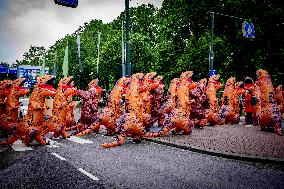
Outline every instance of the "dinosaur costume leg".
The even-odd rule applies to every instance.
[[[106,143],[100,145],[105,148],[109,148],[119,146],[123,144],[126,138],[126,135],[119,135],[117,138],[117,140],[111,143]]]
[[[165,121],[164,126],[159,132],[150,133],[146,133],[145,136],[146,137],[158,137],[167,135],[173,128],[174,127],[174,123],[169,119]]]

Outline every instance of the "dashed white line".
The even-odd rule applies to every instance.
[[[54,153],[50,153],[55,156],[61,160],[67,161],[66,160],[65,158],[61,156],[56,153],[52,152]]]
[[[90,173],[81,168],[77,169],[84,174],[92,179],[93,180],[98,181],[101,180]]]
[[[71,136],[69,137],[71,138],[67,138],[68,140],[81,144],[90,143],[94,143],[92,141],[80,138],[81,137]]]

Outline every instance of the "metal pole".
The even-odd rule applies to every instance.
[[[98,32],[98,40],[97,47],[98,51],[97,64],[97,77],[98,79],[98,75],[99,63],[99,58],[100,50],[99,52],[100,48],[100,38],[101,32]]]
[[[214,12],[212,12],[211,15],[211,33],[210,48],[210,57],[209,64],[210,62],[209,67],[209,72],[210,74],[211,70],[213,70],[214,55],[213,44],[213,39],[214,23]]]
[[[126,17],[126,75],[129,76],[131,75],[131,71],[130,58],[130,33],[129,20],[130,22],[129,13],[129,0],[125,0]]]
[[[125,57],[124,52],[124,36],[123,29],[124,31],[123,26],[123,19],[122,21],[122,77],[125,77],[125,62],[124,55]]]

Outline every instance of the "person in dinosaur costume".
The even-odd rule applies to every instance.
[[[259,120],[260,126],[262,130],[265,129],[272,127],[277,134],[279,135],[283,135],[283,131],[284,125],[283,119],[281,115],[280,110],[276,102],[274,94],[274,88],[272,84],[271,78],[268,72],[262,69],[258,69],[256,73],[258,79],[257,84],[260,88],[261,94],[261,111]]]
[[[218,111],[218,102],[217,98],[216,93],[219,89],[223,87],[223,85],[219,82],[220,76],[221,75],[213,75],[209,78],[208,85],[206,91],[207,98],[209,99],[209,111],[208,115],[207,120],[210,125],[221,125],[225,123],[225,120],[220,118]]]
[[[60,136],[64,138],[66,138],[70,136],[66,130],[67,105],[68,104],[67,100],[69,95],[73,96],[77,91],[77,89],[72,85],[74,84],[72,75],[68,77],[65,77],[60,80],[58,86],[57,91],[55,95],[53,103],[52,116],[45,121],[44,124],[46,127],[50,128],[53,133],[54,138],[58,138]]]
[[[0,145],[9,145],[13,143],[19,138],[18,135],[19,126],[18,119],[18,110],[21,105],[22,104],[18,101],[20,97],[28,94],[29,90],[23,87],[24,84],[26,79],[24,78],[20,78],[10,82],[8,81],[6,84],[6,89],[5,94],[6,92],[6,98],[5,109],[3,114],[1,114],[0,121],[0,130],[5,130],[8,134],[8,139],[0,143]]]
[[[163,112],[161,104],[162,104],[164,90],[165,86],[162,82],[163,78],[163,76],[158,76],[154,78],[154,82],[156,83],[158,87],[155,88],[150,90],[151,96],[151,113],[152,121],[153,123],[157,121],[158,121],[158,127],[162,127],[164,122],[165,116],[164,112]]]
[[[240,120],[239,109],[239,94],[240,96],[243,92],[244,94],[244,90],[237,90],[236,87],[235,83],[235,79],[236,78],[232,77],[227,80],[224,91],[222,101],[224,105],[222,105],[219,111],[219,115],[221,119],[225,119],[225,123],[228,124],[238,124]],[[225,104],[225,97],[227,97],[226,101],[227,101],[228,104]]]
[[[195,88],[190,91],[191,93],[191,99],[195,100],[191,103],[191,107],[190,118],[194,123],[194,127],[202,128],[206,125],[207,121],[208,111],[207,111],[209,104],[206,94],[206,89],[207,79],[205,78],[199,81],[196,88]]]
[[[143,119],[145,119],[144,115],[143,114],[143,100],[141,97],[141,93],[146,92],[144,91],[148,89],[143,86],[143,80],[144,74],[142,73],[136,73],[131,76],[129,86],[126,90],[126,100],[127,104],[126,111],[119,119],[118,130],[117,128],[118,134],[117,138],[115,142],[101,144],[102,147],[107,148],[119,146],[123,144],[127,136],[131,136],[132,137],[134,142],[140,142],[142,139],[142,137],[145,133],[145,128],[143,124]]]
[[[93,129],[93,125],[91,124],[95,122],[97,118],[98,108],[99,97],[102,91],[102,88],[98,86],[98,85],[99,80],[97,79],[91,81],[88,85],[88,91],[78,90],[76,95],[80,97],[82,100],[82,106],[80,122],[76,125],[77,129],[77,133],[76,134],[77,136],[81,136],[90,133]]]
[[[153,96],[154,98],[153,93],[159,86],[159,82],[155,81],[154,79],[157,75],[157,73],[155,72],[146,73],[143,79],[143,84],[144,90],[140,94],[142,100],[143,106],[143,123],[146,131],[149,131],[150,129],[150,128],[156,120],[152,116],[152,108]]]
[[[66,131],[69,130],[70,130],[76,125],[75,120],[74,113],[74,109],[77,107],[78,103],[79,102],[74,102],[73,99],[74,94],[70,94],[70,96],[69,94],[66,100],[67,104],[66,107],[67,111],[66,118]],[[71,86],[74,86],[74,81],[72,81]]]
[[[191,76],[192,78],[193,72],[191,71],[187,71],[183,73],[182,73],[180,77],[179,84],[177,87],[176,93],[176,97],[175,101],[176,107],[168,114],[168,118],[165,122],[163,127],[162,128],[159,132],[145,134],[146,137],[156,137],[163,136],[167,135],[173,128],[175,133],[178,133],[182,131],[184,135],[188,135],[192,132],[192,128],[194,123],[190,119],[190,114],[191,104],[194,100],[190,99],[190,91],[195,88],[196,88],[197,84],[196,83],[192,81]]]
[[[108,101],[107,106],[103,108],[101,112],[99,112],[97,117],[94,122],[93,122],[89,128],[77,134],[77,136],[88,134],[93,131],[94,132],[99,132],[100,126],[103,125],[106,127],[107,131],[107,135],[112,135],[116,133],[117,132],[116,128],[117,130],[116,120],[124,113],[124,109],[123,96],[125,94],[129,79],[130,78],[122,77],[116,83],[113,89],[110,94]]]
[[[279,108],[282,115],[284,112],[284,100],[283,96],[284,97],[282,85],[280,85],[276,88],[275,95],[275,99],[279,107]]]
[[[6,98],[9,91],[9,89],[11,86],[12,85],[12,81],[10,80],[3,80],[5,81],[0,81],[0,117],[3,113],[4,115],[6,104]]]
[[[177,94],[176,96],[177,90],[177,86],[179,85],[180,79],[181,78],[174,78],[173,80],[172,78],[170,85],[168,89],[168,94],[164,99],[162,105],[162,109],[166,115],[167,114],[168,114],[175,108],[176,104]]]
[[[44,145],[49,144],[45,139],[45,135],[49,132],[48,128],[44,127],[43,124],[44,119],[45,101],[47,97],[55,95],[56,91],[51,85],[55,79],[56,78],[52,75],[48,75],[41,77],[37,77],[37,83],[34,87],[34,89],[31,95],[29,100],[28,111],[26,115],[24,116],[19,125],[20,126],[19,130],[19,134],[20,138],[27,146],[34,140],[36,140],[39,144]]]

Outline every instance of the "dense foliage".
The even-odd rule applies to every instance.
[[[235,76],[238,80],[242,80],[247,76],[255,77],[255,71],[260,68],[267,69],[271,75],[275,84],[283,84],[283,60],[284,56],[283,39],[284,8],[280,1],[268,0],[165,0],[160,10],[149,4],[130,9],[131,32],[130,36],[132,73],[155,71],[159,74],[164,76],[166,85],[175,77],[179,76],[181,72],[192,69],[195,73],[195,80],[208,76],[210,33],[210,27],[211,19],[208,11],[249,19],[255,24],[256,37],[252,39],[244,38],[241,29],[243,20],[219,15],[215,15],[214,42],[214,67],[221,76],[223,83],[229,76]],[[107,89],[111,88],[117,79],[121,77],[122,48],[121,43],[121,23],[125,21],[125,15],[123,11],[120,16],[109,24],[105,24],[99,20],[92,20],[79,28],[73,34],[67,35],[46,50],[42,47],[31,46],[29,52],[25,53],[23,61],[18,61],[19,64],[39,65],[45,53],[46,64],[52,71],[56,61],[58,81],[61,75],[65,49],[68,41],[69,49],[69,75],[73,75],[78,86],[85,88],[90,80],[99,77],[100,85]],[[83,64],[83,73],[79,71],[76,40],[76,33],[81,35],[81,60]],[[99,73],[96,72],[97,58],[97,44],[98,32],[101,32]]]

